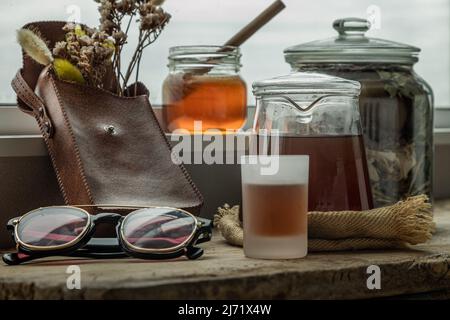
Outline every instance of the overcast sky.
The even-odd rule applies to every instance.
[[[242,75],[250,87],[253,81],[282,74],[289,72],[289,66],[284,62],[283,48],[308,41],[332,37],[336,34],[331,26],[333,19],[352,16],[365,17],[376,8],[380,10],[380,28],[371,30],[369,36],[397,41],[420,47],[423,50],[415,70],[431,84],[435,92],[437,105],[450,106],[450,61],[449,50],[450,46],[449,21],[450,5],[448,0],[342,0],[338,1],[328,0],[302,1],[298,0],[284,0],[288,7],[268,25],[242,47],[243,57]],[[167,56],[169,47],[176,45],[201,44],[221,44],[273,1],[270,0],[166,0],[165,9],[173,15],[172,20],[157,42],[146,50],[142,67],[142,80],[150,87],[152,103],[161,103],[161,84],[167,73]],[[0,102],[11,102],[15,100],[9,85],[11,79],[20,65],[20,49],[15,43],[15,30],[30,21],[49,20],[65,20],[79,16],[82,22],[95,27],[98,23],[97,4],[92,0],[41,0],[37,1],[23,0],[0,0]],[[251,92],[249,92],[249,102],[253,103]]]

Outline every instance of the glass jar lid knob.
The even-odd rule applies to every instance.
[[[359,18],[344,18],[342,19],[338,19],[333,22],[333,28],[338,32],[340,36],[344,38],[348,36],[364,36],[365,32],[366,32],[371,28],[371,24],[368,20]]]

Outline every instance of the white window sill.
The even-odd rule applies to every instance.
[[[47,151],[42,137],[33,118],[24,114],[12,105],[11,107],[0,107],[0,157],[39,157],[47,155]],[[448,169],[448,164],[450,160],[450,108],[448,109],[436,109],[434,137],[435,147],[435,171],[434,192],[436,198],[446,198],[450,197],[450,172]],[[252,118],[250,114],[249,118]]]
[[[0,156],[7,156],[7,154],[16,155],[14,154],[33,155],[41,155],[45,150],[40,133],[34,118],[21,112],[16,106],[0,106]],[[437,108],[435,111],[435,124],[434,137],[435,145],[450,145],[450,108]],[[251,108],[249,118],[252,118],[251,114],[254,108]],[[17,144],[17,139],[21,139],[19,144]]]

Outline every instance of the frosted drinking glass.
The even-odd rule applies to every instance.
[[[244,252],[247,257],[266,259],[292,259],[305,257],[307,253],[307,222],[308,198],[309,155],[279,155],[267,156],[249,155],[241,158],[244,241]]]

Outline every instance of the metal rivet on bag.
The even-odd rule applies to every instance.
[[[47,121],[46,120],[43,124],[43,127],[45,135],[48,138],[52,138],[53,136],[54,130],[52,125],[51,122]]]
[[[45,114],[43,106],[42,108],[41,106],[38,110],[39,116],[41,119],[44,118]]]
[[[116,128],[112,125],[108,125],[104,127],[105,132],[112,136],[117,134],[117,132]]]

